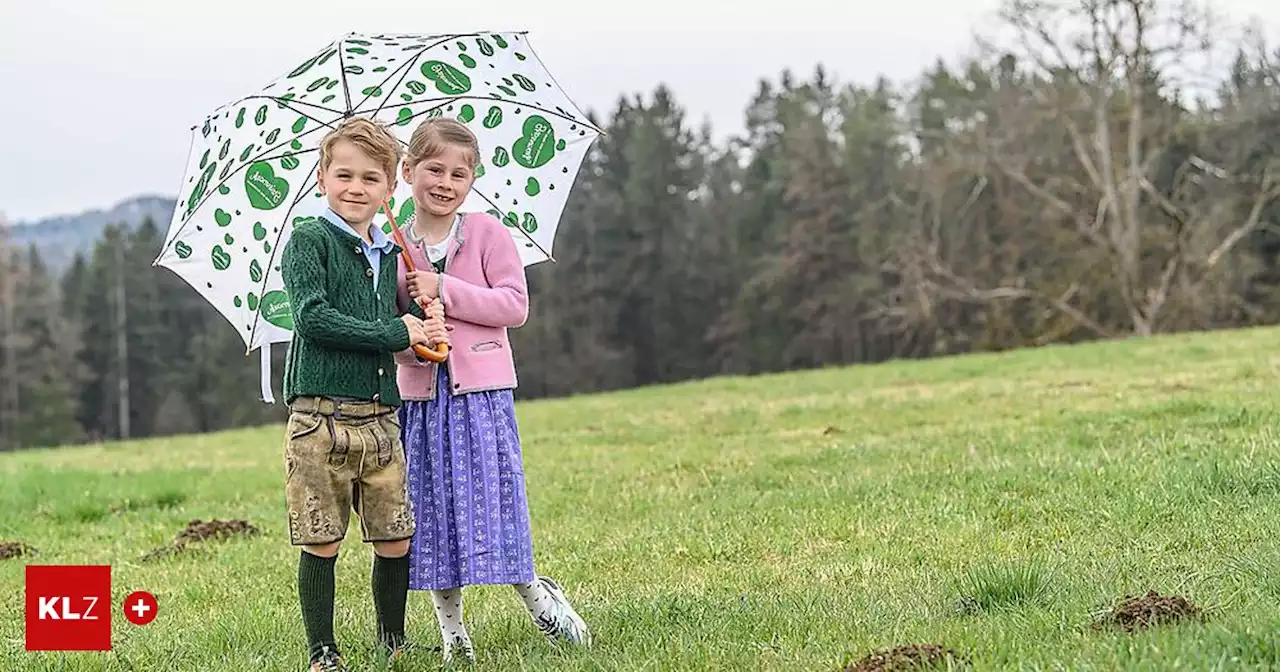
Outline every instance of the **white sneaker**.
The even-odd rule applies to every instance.
[[[452,639],[446,639],[443,643],[442,652],[443,664],[451,664],[455,659],[455,655],[460,655],[464,659],[466,663],[474,665],[475,661],[475,657],[474,648],[469,638],[462,635],[455,635]]]
[[[576,645],[591,647],[591,634],[586,623],[573,608],[556,582],[548,577],[538,577],[538,582],[550,593],[552,603],[549,609],[534,621],[542,633],[553,641],[564,640]]]

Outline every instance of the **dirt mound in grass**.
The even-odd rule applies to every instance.
[[[1150,590],[1147,594],[1140,596],[1126,596],[1096,623],[1097,627],[1115,626],[1127,631],[1136,631],[1154,626],[1182,621],[1202,621],[1204,617],[1203,610],[1186,598],[1178,595],[1160,595],[1156,590]]]
[[[210,539],[227,538],[237,536],[251,537],[260,534],[259,530],[246,520],[232,520],[224,521],[215,519],[207,522],[196,520],[191,521],[185,529],[176,536],[176,543],[184,543],[188,541],[202,541]]]
[[[857,661],[846,666],[842,672],[888,672],[900,670],[916,670],[961,666],[965,660],[957,652],[937,644],[908,644],[898,646],[891,649],[874,652]]]
[[[15,541],[0,541],[0,560],[5,560],[19,557],[33,553],[35,549],[21,542]]]
[[[239,519],[225,520],[214,519],[206,522],[197,519],[189,522],[187,526],[177,534],[171,544],[154,549],[142,557],[144,562],[184,552],[190,543],[241,537],[251,537],[259,535],[260,531],[248,521]]]

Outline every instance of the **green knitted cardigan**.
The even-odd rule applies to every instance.
[[[323,218],[298,223],[281,255],[281,274],[290,300],[294,331],[288,351],[283,391],[287,404],[300,396],[318,396],[376,401],[392,406],[401,405],[393,353],[409,347],[408,329],[401,319],[396,299],[398,246],[381,260],[376,293],[372,284],[373,270],[363,253],[361,243]]]

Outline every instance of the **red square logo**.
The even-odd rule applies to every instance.
[[[107,565],[95,566],[51,566],[29,565],[26,569],[25,602],[25,645],[27,651],[106,651],[112,648],[111,609],[111,567]]]

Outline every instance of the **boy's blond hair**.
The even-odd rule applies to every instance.
[[[340,141],[345,140],[352,143],[381,166],[389,182],[395,183],[396,169],[402,156],[401,144],[384,126],[364,117],[355,116],[345,119],[325,135],[320,144],[320,170],[326,170],[331,163],[333,147]]]
[[[433,117],[422,122],[415,130],[411,137],[405,163],[410,167],[416,166],[419,162],[438,156],[447,146],[454,145],[464,147],[472,154],[472,168],[480,164],[480,151],[477,137],[466,125],[453,119],[444,117]]]

